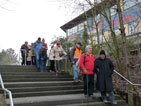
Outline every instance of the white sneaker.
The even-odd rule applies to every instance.
[[[103,101],[104,103],[108,103],[107,99],[104,99]]]
[[[110,102],[113,104],[116,105],[117,103],[118,102],[114,100]]]

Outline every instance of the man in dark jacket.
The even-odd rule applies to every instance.
[[[22,65],[26,65],[26,61],[28,56],[29,49],[28,46],[28,42],[26,41],[24,42],[26,43],[21,46],[21,51],[22,61]]]
[[[82,52],[81,47],[82,46],[80,42],[79,41],[76,45],[76,47],[72,48],[70,52],[70,58],[73,68],[74,81],[77,82],[78,82],[78,78],[79,74],[78,70],[76,68],[76,63],[81,56]]]
[[[109,93],[109,98],[112,104],[117,104],[117,101],[116,103],[114,94],[113,90],[112,77],[112,76],[114,68],[114,66],[110,59],[106,57],[105,52],[106,51],[102,50],[100,52],[100,57],[95,60],[94,69],[94,70],[97,74],[97,80],[96,85],[98,90],[100,90],[101,94],[101,95],[103,102],[107,103],[108,102],[107,100],[106,93]]]
[[[47,46],[46,45],[42,45],[44,46],[40,49],[39,53],[39,57],[40,67],[40,71],[42,72],[47,71],[46,68],[47,54]]]

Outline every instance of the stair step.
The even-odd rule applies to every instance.
[[[78,83],[74,83],[73,81],[47,81],[43,82],[44,81],[40,82],[14,82],[4,83],[6,88],[15,88],[26,87],[30,87],[28,86],[33,87],[40,87],[55,86],[61,86],[59,85],[64,86],[71,85],[69,86],[79,85],[83,85],[83,83],[82,82]]]
[[[0,66],[0,72],[2,76],[4,82],[4,86],[9,89],[12,93],[13,98],[14,102],[14,106],[60,106],[87,106],[87,103],[89,103],[89,106],[113,106],[109,104],[104,104],[104,103],[100,101],[100,93],[96,92],[94,93],[94,97],[92,98],[88,98],[84,97],[83,90],[83,82],[77,83],[73,81],[73,77],[68,74],[69,73],[63,72],[59,72],[57,77],[55,72],[39,72],[36,67],[30,66]],[[118,105],[115,106],[126,106],[126,103],[118,96],[116,96],[116,100],[118,101]],[[9,101],[7,98],[7,102],[9,105]],[[2,92],[4,91],[0,90],[1,93],[4,93]]]
[[[12,93],[13,98],[16,98],[19,97],[17,98],[22,97],[27,97],[40,96],[46,96],[55,95],[59,95],[72,94],[78,94],[83,93],[83,89],[78,89],[74,90],[75,89],[71,90],[62,90],[50,91],[46,91],[32,92],[22,92],[16,93]]]
[[[50,75],[26,75],[28,76],[24,75],[17,75],[19,76],[13,75],[15,76],[10,75],[6,76],[6,75],[1,77],[4,79],[13,79],[17,78],[15,79],[22,78],[73,78],[71,76],[67,76],[61,75],[58,76],[54,75],[48,76]]]
[[[64,95],[48,96],[33,97],[21,98],[15,98],[13,99],[14,101],[15,106],[58,106],[56,105],[61,106],[59,105],[64,106],[75,106],[79,105],[88,106],[87,103],[88,102],[89,104],[93,104],[91,103],[96,104],[92,106],[102,106],[99,104],[104,104],[104,103],[100,101],[99,96],[100,98],[100,93],[95,93],[93,98],[85,98],[83,94],[76,94]],[[121,104],[124,104],[124,105],[115,105],[118,106],[125,106],[125,103],[123,100],[121,100],[117,99],[117,102]],[[101,105],[104,106],[108,106],[106,105]]]
[[[74,79],[72,78],[25,78],[27,79],[23,78],[16,78],[14,79],[3,79],[4,82],[27,82],[31,81],[29,82],[34,81],[32,82],[41,81],[72,81]]]
[[[117,104],[116,105],[115,104],[111,104],[110,102],[106,104],[101,101],[101,102],[89,102],[87,103],[86,101],[85,103],[77,103],[77,104],[67,104],[67,105],[65,104],[65,105],[61,105],[61,106],[128,106],[126,105],[125,101],[122,100],[117,100]],[[39,105],[39,106],[43,106],[43,105]],[[56,105],[56,106],[60,106],[60,105]],[[46,106],[44,105],[44,106]]]
[[[49,91],[62,90],[68,90],[69,89],[70,90],[81,89],[84,87],[82,85],[78,86],[72,86],[68,85],[66,86],[53,86],[43,87],[39,86],[41,87],[29,87],[15,88],[6,88],[8,89],[13,93],[26,92],[34,92],[45,91]],[[4,91],[0,89],[0,93],[1,93]]]
[[[16,75],[14,76],[18,75],[16,76],[21,75],[28,75],[26,76],[31,75],[48,75],[46,76],[50,75],[53,76],[51,75],[56,75],[56,73],[54,72],[38,72],[34,71],[36,72],[32,71],[23,72],[25,71],[17,72],[10,71],[12,72],[5,72],[7,71],[3,72],[0,71],[0,72],[2,75],[3,76],[12,75]],[[59,72],[58,75],[60,76],[61,75],[65,76],[69,76],[69,74],[65,72]]]

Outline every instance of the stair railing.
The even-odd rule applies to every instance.
[[[11,91],[5,88],[4,85],[1,74],[0,75],[0,82],[1,86],[5,93],[8,93],[10,102],[10,106],[14,106],[12,95]]]
[[[125,80],[125,81],[134,86],[140,86],[141,88],[141,84],[137,84],[130,81],[118,72],[115,70],[114,71],[115,73]]]

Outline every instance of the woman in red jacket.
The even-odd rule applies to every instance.
[[[87,45],[86,48],[86,53],[82,54],[80,60],[79,65],[81,69],[81,74],[83,75],[84,85],[84,95],[87,96],[92,96],[93,95],[94,87],[94,62],[96,58],[93,54],[92,56],[92,46],[91,45]]]

